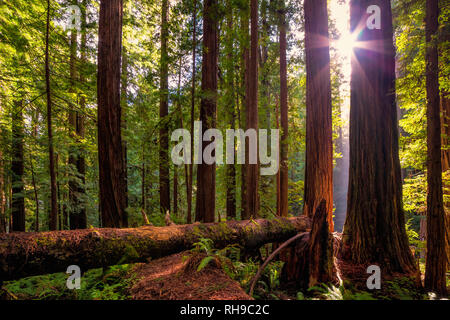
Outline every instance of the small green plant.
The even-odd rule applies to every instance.
[[[218,261],[226,273],[230,276],[233,272],[234,267],[232,261],[229,256],[236,256],[236,250],[240,250],[236,244],[226,246],[225,248],[219,249],[214,248],[214,243],[211,239],[205,238],[200,238],[198,242],[194,243],[194,247],[190,250],[193,254],[198,253],[206,255],[201,261],[197,268],[198,272],[202,270],[213,260]]]

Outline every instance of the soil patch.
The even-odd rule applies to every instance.
[[[185,256],[189,256],[190,252],[183,252],[145,263],[147,264],[137,264],[134,270],[139,280],[134,284],[130,290],[132,299],[141,300],[253,300],[240,286],[239,283],[227,276],[217,263],[211,262],[205,268],[198,272],[195,268],[191,268],[189,259],[184,259]],[[194,261],[199,260],[194,257]]]

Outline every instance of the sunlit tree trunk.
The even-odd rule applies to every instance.
[[[379,263],[384,275],[395,272],[409,274],[416,274],[417,270],[408,245],[402,201],[402,190],[398,140],[399,136],[395,92],[395,52],[393,44],[393,32],[390,0],[366,0],[360,1],[352,0],[350,4],[351,20],[351,31],[358,35],[352,58],[350,128],[350,165],[347,215],[343,233],[344,256],[347,260],[360,264]],[[367,24],[368,17],[367,8],[372,5],[377,5],[380,9],[380,28],[368,29]]]
[[[306,83],[306,158],[304,204],[304,212],[307,216],[312,217],[321,201],[325,199],[328,216],[327,220],[331,231],[333,230],[332,212],[333,204],[332,173],[332,158],[333,154],[332,137],[330,63],[328,29],[328,23],[327,4],[326,0],[313,1],[305,0],[304,4],[305,16],[305,42],[307,78]]]
[[[439,80],[438,51],[436,38],[438,29],[438,23],[439,9],[437,0],[427,0],[426,3],[426,79],[427,103],[427,182],[428,189],[427,196],[427,248],[425,282],[425,287],[429,290],[442,295],[446,295],[446,260],[445,243],[446,239],[445,230],[445,216],[443,202],[442,179],[441,144],[441,132],[439,96]]]
[[[103,227],[127,227],[125,177],[121,131],[121,105],[120,90],[122,39],[122,15],[123,9],[122,0],[102,0],[100,6],[98,61],[98,83],[97,87],[98,93],[98,148],[101,221]]]

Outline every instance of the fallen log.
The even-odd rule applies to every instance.
[[[158,258],[190,249],[201,238],[208,238],[214,241],[215,247],[223,247],[227,245],[236,243],[245,248],[258,248],[266,243],[285,241],[299,232],[307,231],[310,227],[310,220],[306,217],[302,216],[294,218],[278,218],[270,220],[263,219],[202,224],[178,225],[162,227],[146,226],[137,228],[119,229],[105,228],[99,229],[95,228],[82,230],[45,232],[37,233],[22,233],[0,234],[0,282],[35,275],[66,271],[68,266],[73,265],[79,266],[83,272],[89,269],[119,264],[139,262],[146,262],[150,259]]]

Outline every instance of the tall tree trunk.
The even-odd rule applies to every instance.
[[[230,130],[235,128],[236,115],[235,112],[235,89],[234,84],[235,76],[234,54],[233,44],[234,40],[233,23],[233,5],[231,0],[227,0],[226,5],[227,17],[226,15],[227,25],[225,48],[227,60],[226,61],[226,91],[225,95],[226,99],[227,115],[227,120]],[[236,168],[234,163],[226,165],[226,211],[227,219],[236,219]]]
[[[258,133],[258,0],[250,0],[250,43],[249,76],[248,104],[246,111],[246,129],[254,129]],[[250,146],[247,139],[246,144],[246,172],[245,176],[246,180],[246,190],[245,194],[246,198],[246,206],[245,219],[251,217],[257,217],[259,209],[259,158],[257,154],[257,164],[249,164],[249,158]]]
[[[3,154],[3,150],[0,146],[0,233],[5,233],[7,229],[6,226],[6,202],[5,185],[6,187],[5,178],[5,166],[6,162],[4,157]],[[0,125],[0,139],[2,140],[3,135],[2,131],[2,127]],[[0,112],[2,112],[1,108],[1,104],[0,107]]]
[[[384,275],[394,272],[409,274],[416,274],[417,270],[409,248],[405,227],[405,220],[402,205],[402,190],[398,140],[398,125],[395,94],[395,52],[393,44],[393,33],[390,0],[366,0],[360,1],[352,0],[350,4],[351,20],[351,31],[359,36],[352,58],[350,128],[350,165],[347,215],[343,233],[344,256],[352,262],[362,264],[377,263],[382,266]],[[367,8],[373,4],[381,8],[381,29],[368,29],[367,24]]]
[[[83,196],[86,192],[85,187],[85,177],[86,169],[84,146],[79,142],[85,138],[85,118],[84,114],[86,105],[86,97],[81,94],[79,110],[76,114],[76,134],[78,141],[78,151],[76,167],[80,182],[77,190],[79,197],[78,219],[76,228],[81,229],[87,228],[87,222],[86,203],[84,203]],[[87,16],[86,12],[87,8],[87,0],[83,0],[81,11],[82,15],[80,53],[80,60],[83,64],[87,63],[87,32],[86,28],[87,24]],[[82,72],[80,74],[80,82],[85,83],[85,78]],[[72,226],[70,226],[71,230]]]
[[[166,214],[166,211],[170,211],[170,192],[169,159],[168,153],[169,145],[167,116],[168,114],[168,53],[167,49],[168,33],[168,0],[162,0],[161,23],[161,46],[160,69],[160,106],[159,113],[160,117],[159,144],[159,171],[160,205],[161,214]]]
[[[333,207],[332,171],[333,167],[332,120],[330,66],[327,0],[314,1],[310,0],[305,0],[304,4],[305,16],[305,42],[307,78],[306,83],[307,87],[306,96],[306,152],[304,206],[304,212],[308,217],[312,217],[321,201],[326,200],[328,217],[327,219],[330,231],[333,231],[332,211]]]
[[[31,155],[30,158],[30,167],[32,178],[32,184],[34,193],[35,207],[36,205],[35,214],[35,232],[39,232],[39,227],[40,222],[39,217],[39,203],[37,186],[34,167],[34,163],[35,159],[33,155]],[[36,111],[33,117],[33,129],[32,133],[33,139],[37,142],[38,131],[39,111],[37,108]]]
[[[442,146],[442,172],[445,173],[450,169],[450,92],[443,88],[440,93],[441,118]],[[446,180],[443,185],[444,203],[444,207],[446,222],[446,243],[447,265],[447,270],[450,270],[450,201],[446,201],[445,198],[449,196],[450,185],[448,184],[448,180]],[[446,24],[441,32],[442,37],[438,43],[443,44],[450,42],[450,25]],[[439,62],[444,68],[448,65],[450,58],[447,53],[449,49],[447,47],[446,52],[442,51],[439,56]]]
[[[426,53],[426,80],[427,102],[427,182],[428,189],[427,196],[427,249],[425,283],[425,287],[429,290],[442,295],[446,295],[446,260],[445,243],[446,239],[445,230],[445,216],[443,202],[442,179],[441,146],[441,130],[439,96],[439,75],[437,39],[439,9],[437,0],[426,0],[426,40],[427,44]]]
[[[288,216],[288,100],[287,77],[286,48],[286,34],[285,7],[284,0],[282,0],[279,10],[280,50],[280,99],[281,121],[282,134],[281,138],[280,175],[280,215],[286,217]],[[316,128],[322,128],[322,126],[315,125]],[[327,117],[327,114],[322,115]],[[306,18],[304,19],[310,19],[310,17]],[[318,20],[317,23],[321,23]],[[324,107],[328,109],[328,106]],[[324,129],[328,131],[328,128]]]
[[[100,203],[102,227],[127,227],[125,176],[121,132],[121,108],[120,89],[122,40],[122,15],[123,9],[122,0],[102,0],[100,6],[98,61],[98,144],[99,166]]]
[[[241,75],[241,107],[239,117],[240,127],[243,128],[247,126],[246,113],[249,103],[249,64],[250,60],[249,45],[250,41],[249,34],[249,9],[248,2],[245,2],[244,6],[241,10],[241,23],[240,27],[241,31],[241,43],[240,41],[241,59],[240,67]],[[249,218],[247,206],[246,189],[247,189],[246,182],[246,174],[247,166],[242,163],[241,168],[241,219]]]
[[[72,103],[69,103],[68,121],[69,125],[69,135],[71,140],[69,148],[69,157],[68,161],[69,171],[69,195],[68,193],[69,201],[69,211],[70,229],[78,229],[78,222],[79,218],[78,213],[79,202],[78,185],[77,181],[78,179],[77,165],[78,151],[78,146],[77,144],[78,140],[76,130],[77,132],[77,113]],[[71,29],[70,46],[70,58],[69,62],[70,74],[70,86],[69,91],[71,94],[75,94],[76,65],[77,61],[77,33],[75,29]]]
[[[36,210],[35,208],[35,232],[39,232],[39,206],[38,193],[37,188],[35,175],[33,162],[34,160],[32,157],[30,160],[30,168],[32,176],[32,182],[34,194]]]
[[[148,211],[147,210],[146,205],[146,176],[145,149],[145,144],[143,144],[142,147],[142,161],[141,180],[141,207],[144,212]]]
[[[276,215],[279,216],[281,215],[281,174],[280,170],[279,170],[276,175]],[[277,97],[276,106],[276,128],[278,129],[280,128],[279,117],[280,119],[279,104],[278,99]],[[277,160],[278,162],[280,158],[280,154],[277,154],[278,158]]]
[[[5,170],[7,162],[4,156],[3,149],[4,148],[0,147],[0,233],[6,233],[7,228],[6,211],[7,202],[6,191],[7,180],[5,174]],[[4,90],[0,89],[0,115],[4,111],[2,110],[3,106],[3,91]],[[3,142],[3,129],[0,124],[0,143]]]
[[[59,170],[59,153],[55,153],[55,172],[56,176],[57,194],[57,202],[58,208],[57,212],[58,226],[58,230],[64,230],[63,223],[62,214],[63,216],[62,204],[62,200],[61,202],[62,197],[61,194]]]
[[[442,115],[441,119],[442,141],[442,171],[443,173],[447,172],[450,168],[450,94],[447,92],[441,92],[441,109]],[[444,201],[444,206],[446,225],[446,244],[447,266],[446,270],[450,270],[450,201]],[[449,192],[450,186],[448,183],[443,183],[443,193],[446,197],[450,196]]]
[[[195,98],[196,66],[196,48],[197,44],[196,41],[197,7],[197,0],[194,0],[193,5],[193,25],[192,48],[192,76],[191,99],[190,127],[191,137],[191,147],[194,143],[194,137],[195,103]],[[194,154],[195,153],[191,152],[191,163],[189,166],[189,171],[187,187],[187,206],[188,204],[187,213],[187,222],[188,224],[192,222],[192,200],[193,178]]]
[[[179,55],[178,83],[177,86],[177,99],[178,121],[178,128],[183,128],[183,114],[181,102],[181,86],[182,64],[182,52],[180,52]],[[178,171],[176,166],[174,166],[174,171],[173,194],[173,213],[178,215]],[[186,190],[187,194],[189,193],[188,182],[189,173],[188,171],[189,169],[186,163],[184,166],[186,186]]]
[[[202,95],[200,109],[200,119],[202,126],[201,138],[206,131],[211,128],[215,128],[216,122],[217,90],[218,58],[218,43],[217,8],[218,4],[216,0],[205,0],[203,11],[203,51],[202,74],[202,85],[201,83]],[[209,222],[214,222],[215,216],[215,173],[216,167],[215,163],[211,164],[207,164],[203,161],[198,166],[197,178],[196,221]],[[209,143],[201,141],[200,153]]]
[[[57,190],[55,169],[54,148],[53,142],[52,121],[52,103],[51,96],[50,77],[49,54],[49,45],[50,23],[50,11],[51,9],[50,0],[47,0],[47,18],[46,25],[45,48],[45,81],[46,85],[47,107],[47,121],[48,143],[49,162],[50,184],[51,199],[50,206],[49,226],[49,230],[57,230],[58,217],[57,216]]]
[[[127,91],[128,85],[128,59],[127,52],[125,48],[123,48],[122,53],[122,60],[121,83],[121,98],[122,116],[121,121],[122,119],[122,133],[123,157],[125,174],[126,207],[127,209],[129,200],[128,197],[128,158],[127,143],[125,135],[125,132],[127,128],[127,124],[126,117],[128,106],[128,95]]]
[[[12,231],[25,231],[25,219],[24,184],[23,180],[24,168],[24,126],[22,108],[23,110],[23,100],[20,99],[15,102],[12,114],[12,160],[11,168],[12,176],[12,203],[11,207],[12,219]]]

